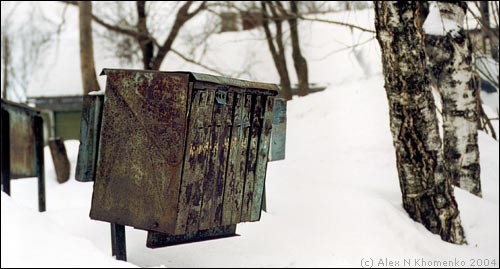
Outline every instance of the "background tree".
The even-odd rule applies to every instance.
[[[206,1],[201,2],[193,1],[189,1],[173,3],[174,7],[179,4],[181,5],[177,10],[171,26],[168,31],[153,31],[152,28],[161,25],[164,30],[165,21],[168,21],[169,13],[164,17],[158,17],[158,21],[154,23],[149,23],[151,18],[147,8],[150,3],[146,1],[135,1],[135,16],[124,10],[124,8],[120,8],[111,16],[92,14],[91,16],[94,22],[121,38],[121,43],[117,44],[115,49],[119,52],[118,56],[131,58],[136,52],[134,45],[138,45],[141,55],[140,57],[143,64],[144,69],[159,70],[163,61],[168,53],[173,50],[173,44],[180,32],[183,26],[190,20],[206,8]],[[65,3],[73,5],[78,5],[77,1],[62,1]],[[159,37],[166,35],[164,42],[159,42]],[[121,7],[120,5],[129,3],[112,3]],[[152,33],[157,32],[156,38]]]
[[[2,53],[2,98],[7,98],[14,101],[23,102],[26,100],[27,91],[32,78],[35,71],[42,71],[45,64],[44,60],[46,51],[55,43],[58,34],[64,24],[64,21],[58,22],[46,18],[38,3],[26,2],[2,2],[2,9],[5,8],[10,11],[4,16],[2,16],[2,29],[1,33],[2,37],[1,47]],[[18,13],[18,9],[23,11]],[[21,13],[26,15],[19,16]]]
[[[283,30],[282,23],[284,19],[278,15],[277,7],[270,1],[261,1],[261,10],[263,15],[263,19],[262,23],[266,37],[267,42],[277,71],[280,77],[281,95],[287,100],[291,100],[292,98],[291,84],[287,66],[285,46],[283,38]],[[275,37],[273,36],[268,22],[273,22],[275,26]]]
[[[82,77],[83,94],[86,95],[92,91],[99,91],[100,89],[97,79],[95,68],[94,59],[93,41],[92,22],[92,1],[78,1],[79,11],[79,22],[80,44],[80,61]]]
[[[423,35],[421,27],[422,23],[418,14],[420,2],[410,1],[375,1],[375,26],[382,53],[382,60],[386,91],[389,105],[390,127],[396,153],[397,167],[404,208],[412,219],[422,224],[430,231],[440,235],[443,240],[458,244],[466,243],[460,219],[458,207],[454,196],[450,178],[443,164],[443,158],[434,101],[426,74],[426,64]]]
[[[478,118],[480,114],[478,103],[480,103],[478,86],[473,77],[472,67],[473,61],[472,48],[464,28],[465,16],[467,9],[467,4],[463,0],[451,3],[445,2],[436,2],[439,13],[440,19],[453,22],[456,27],[439,31],[426,31],[426,48],[427,62],[431,77],[441,96],[443,124],[444,159],[454,185],[481,197],[480,169],[478,139]],[[433,16],[429,16],[429,24],[440,23]],[[443,29],[448,26],[442,25]]]
[[[2,90],[3,88],[2,94],[2,98],[7,100],[8,98],[10,75],[9,70],[10,72],[11,62],[10,39],[7,33],[2,32],[2,54],[1,52],[2,58],[3,69],[2,72],[3,77]]]
[[[306,96],[309,92],[309,86],[308,69],[307,62],[304,56],[302,55],[300,45],[300,37],[298,27],[298,16],[299,12],[298,5],[299,1],[290,1],[290,12],[287,11],[279,1],[275,1],[277,5],[284,16],[288,17],[288,22],[290,30],[292,50],[292,56],[297,76],[298,84],[298,88],[297,92],[299,96]]]

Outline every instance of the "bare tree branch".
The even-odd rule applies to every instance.
[[[212,72],[219,75],[224,76],[229,76],[213,68],[203,64],[202,63],[190,58],[189,58],[178,51],[172,48],[171,47],[171,51],[175,54],[181,58],[185,61],[199,66]]]
[[[126,35],[137,38],[138,37],[144,37],[149,38],[149,36],[138,31],[136,31],[129,29],[123,28],[113,24],[106,22],[98,17],[94,14],[92,14],[92,18],[95,22],[109,30]],[[62,2],[71,5],[78,6],[78,1],[60,1]]]
[[[185,23],[196,15],[205,8],[206,2],[207,1],[203,1],[198,8],[193,11],[194,12],[189,13],[189,9],[191,5],[192,5],[194,1],[187,1],[179,10],[176,17],[174,24],[166,40],[163,45],[159,47],[158,52],[156,56],[152,62],[151,67],[154,70],[158,70],[162,62],[166,55],[171,49],[173,43],[179,32],[181,28]]]
[[[467,9],[468,11],[480,25],[482,29],[490,34],[492,34],[498,38],[499,38],[499,34],[497,30],[493,29],[490,27],[489,22],[485,21],[477,15],[474,12],[470,7],[471,6],[467,6]]]

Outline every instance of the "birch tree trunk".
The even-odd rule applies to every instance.
[[[480,169],[478,141],[478,118],[480,114],[478,110],[479,94],[478,87],[473,78],[472,67],[472,47],[463,28],[467,6],[464,1],[457,2],[437,2],[444,29],[442,36],[435,32],[426,33],[426,50],[430,74],[441,95],[442,102],[444,155],[445,162],[450,172],[453,184],[474,194],[481,197]]]
[[[80,34],[80,59],[82,78],[83,93],[86,95],[92,91],[99,91],[100,88],[97,79],[95,70],[94,57],[93,43],[92,30],[92,1],[78,1],[79,9],[79,28]]]
[[[457,244],[466,244],[465,238],[461,224],[458,207],[454,196],[450,178],[444,169],[442,152],[434,101],[426,74],[426,63],[423,36],[420,19],[418,12],[420,3],[413,1],[375,1],[375,25],[378,39],[382,52],[382,58],[385,86],[389,104],[390,126],[396,153],[398,175],[402,194],[403,206],[411,218],[422,224],[430,231],[441,236],[443,240]]]

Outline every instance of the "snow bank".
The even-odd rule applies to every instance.
[[[498,260],[499,242],[499,226],[498,143],[481,132],[480,145],[484,199],[480,199],[459,189],[455,190],[469,246],[458,246],[443,242],[438,236],[430,233],[421,225],[411,220],[402,208],[391,135],[389,131],[388,112],[382,77],[377,77],[344,84],[340,87],[333,86],[327,90],[289,103],[287,160],[269,163],[266,188],[269,213],[264,213],[260,223],[239,224],[237,232],[241,236],[153,250],[145,248],[146,232],[127,227],[127,247],[129,262],[141,266],[191,267],[266,266],[276,267],[327,266],[359,266],[362,258],[373,258],[442,260],[449,258],[459,258],[469,263],[471,259],[485,258]],[[35,213],[36,203],[35,180],[17,180],[13,182],[13,199],[32,208],[26,217],[19,217],[16,213],[21,207],[2,197],[2,262],[11,261],[13,265],[38,264],[25,259],[21,255],[36,257],[47,265],[79,266],[82,262],[76,258],[62,260],[55,254],[70,245],[68,253],[81,253],[77,257],[86,257],[90,265],[115,266],[110,260],[109,224],[88,219],[92,183],[77,183],[73,179],[63,185],[56,184],[50,160],[47,166],[48,181],[47,188],[48,212],[41,214]],[[14,235],[4,238],[4,234],[18,234],[35,229],[44,236],[34,247],[11,252],[20,241]],[[78,142],[69,140],[66,144],[73,166],[76,160]],[[4,215],[9,218],[13,225],[4,225]],[[94,245],[101,253],[97,255],[90,244]],[[39,221],[46,224],[32,226]],[[24,227],[17,223],[29,223]]]
[[[62,227],[51,221],[45,216],[31,209],[26,208],[19,204],[2,192],[1,197],[1,242],[2,246],[1,257],[1,264],[2,268],[9,267],[116,267],[136,267],[131,264],[114,260],[113,258],[98,250],[90,240],[73,236],[65,232]]]
[[[438,236],[430,233],[421,225],[411,220],[403,209],[389,124],[388,109],[381,71],[380,53],[376,41],[372,40],[359,48],[350,48],[350,44],[371,37],[372,34],[351,32],[348,28],[323,24],[300,24],[306,29],[304,41],[307,45],[304,52],[311,61],[311,82],[329,82],[330,86],[325,91],[291,101],[288,105],[287,148],[286,160],[269,163],[266,184],[268,213],[263,213],[261,222],[238,225],[237,233],[242,236],[152,250],[145,247],[146,232],[127,227],[127,252],[129,263],[144,267],[337,267],[345,266],[359,267],[363,258],[413,259],[440,260],[452,257],[466,261],[470,266],[470,259],[485,258],[499,260],[499,144],[484,134],[480,134],[481,172],[484,199],[480,199],[459,189],[455,190],[469,246],[458,246],[443,242]],[[77,183],[74,178],[78,141],[65,141],[72,166],[72,174],[69,183],[57,184],[48,148],[45,153],[47,180],[47,213],[36,213],[36,179],[20,179],[12,182],[12,199],[2,196],[2,266],[119,266],[130,265],[111,261],[109,224],[88,219],[93,183]],[[238,54],[249,48],[238,41],[238,34],[221,35],[210,41],[213,46],[222,48],[214,51],[213,58],[228,66],[241,64]],[[331,19],[360,23],[363,27],[372,27],[373,11],[332,14]],[[272,79],[274,67],[268,62],[255,65],[254,76],[260,80]],[[266,44],[252,47],[256,60],[268,58]],[[371,71],[368,76],[354,54],[359,53]]]

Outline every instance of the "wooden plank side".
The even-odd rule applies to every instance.
[[[210,228],[211,220],[210,214],[211,214],[213,206],[216,178],[217,177],[216,173],[219,163],[217,158],[220,149],[219,140],[221,133],[220,122],[223,112],[224,105],[213,102],[212,119],[208,128],[210,128],[210,136],[206,138],[210,140],[210,144],[208,152],[208,164],[204,172],[202,196],[202,204],[200,214],[199,229],[204,230]]]
[[[198,157],[202,152],[202,147],[203,145],[201,139],[202,132],[200,131],[203,127],[203,122],[199,121],[200,114],[207,95],[206,91],[197,90],[193,92],[193,96],[192,103],[190,107],[189,118],[189,127],[186,142],[186,148],[187,146],[184,163],[178,206],[176,229],[175,234],[182,234],[186,231],[188,215],[190,208],[189,204],[190,202],[193,185],[193,179],[198,171],[194,171]]]
[[[251,220],[251,206],[254,195],[254,187],[256,175],[257,154],[260,135],[260,131],[262,123],[263,106],[262,103],[262,96],[256,96],[252,99],[255,100],[253,107],[251,121],[251,129],[250,133],[247,158],[246,163],[246,177],[243,195],[242,212],[240,221],[242,222]]]
[[[219,149],[216,157],[217,161],[216,177],[214,193],[213,199],[214,199],[212,211],[210,212],[211,220],[211,227],[216,227],[221,225],[222,219],[224,188],[225,188],[226,174],[229,151],[229,145],[232,127],[232,118],[234,107],[234,93],[229,92],[227,96],[227,103],[224,107],[223,111],[219,120],[217,123],[218,134],[219,134],[218,138]]]
[[[245,186],[246,174],[247,158],[249,146],[249,141],[251,126],[251,122],[252,104],[253,102],[252,95],[248,94],[245,95],[244,104],[241,116],[241,136],[238,142],[240,145],[238,154],[239,158],[237,165],[237,173],[235,183],[234,204],[235,206],[233,211],[231,223],[235,224],[240,222],[243,204],[243,195]]]
[[[196,179],[193,190],[191,202],[191,208],[188,215],[187,232],[194,232],[199,230],[199,223],[201,208],[203,201],[203,186],[207,173],[212,147],[213,149],[212,140],[212,132],[214,131],[212,127],[215,92],[214,90],[209,90],[207,96],[204,108],[201,112],[201,119],[203,122],[203,133],[202,140],[203,149],[202,154],[199,159],[200,173],[196,175],[195,179]]]
[[[251,221],[256,221],[260,220],[263,197],[267,166],[271,133],[272,128],[273,116],[274,97],[269,96],[265,102],[265,111],[262,128],[260,134],[258,150],[256,171],[255,176],[254,191],[254,195],[252,200],[251,209]]]
[[[197,130],[198,136],[197,134],[198,141],[193,143],[197,145],[193,151],[195,158],[190,160],[188,169],[185,167],[183,181],[187,180],[186,188],[187,190],[186,195],[187,203],[185,206],[188,208],[186,228],[185,232],[193,232],[199,230],[199,224],[200,214],[203,197],[203,184],[210,156],[211,142],[211,134],[212,130],[211,126],[213,111],[213,106],[215,94],[213,90],[209,90],[204,94],[202,94],[202,101],[199,113],[198,112],[197,123],[198,127]],[[184,205],[178,205],[181,207]]]
[[[234,112],[232,116],[232,122],[233,122],[229,144],[228,162],[226,172],[226,178],[224,190],[222,221],[222,225],[228,225],[232,223],[232,215],[236,207],[236,181],[239,163],[241,147],[240,141],[242,136],[242,124],[241,117],[245,102],[245,95],[240,93],[234,93]]]

